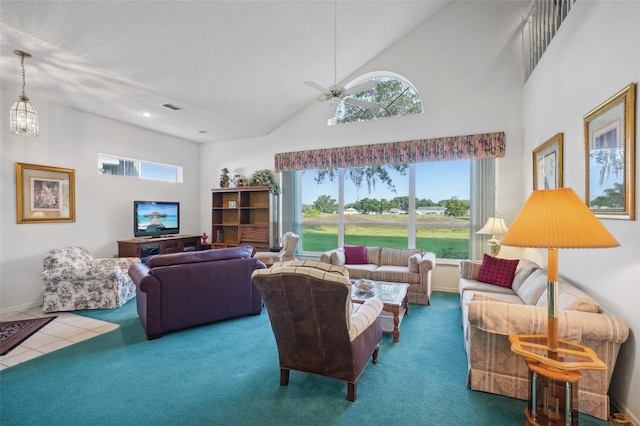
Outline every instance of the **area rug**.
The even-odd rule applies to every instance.
[[[57,317],[55,316],[51,317],[47,317],[34,319],[18,320],[14,321],[0,322],[0,355],[4,355],[12,350],[29,337],[35,333],[51,321]]]

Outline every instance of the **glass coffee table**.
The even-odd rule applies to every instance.
[[[383,332],[388,333],[392,333],[394,342],[398,342],[400,333],[399,328],[404,315],[409,313],[409,306],[407,300],[407,290],[410,284],[375,281],[375,287],[371,291],[365,292],[358,290],[354,285],[352,289],[352,301],[355,303],[364,303],[368,298],[377,297],[383,302],[383,312],[379,316]],[[352,278],[351,282],[354,284],[358,281]]]

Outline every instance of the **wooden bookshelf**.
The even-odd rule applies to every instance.
[[[250,245],[258,251],[269,251],[269,248],[278,244],[277,197],[265,186],[251,187],[223,188],[212,190],[212,248],[232,247],[243,245]]]

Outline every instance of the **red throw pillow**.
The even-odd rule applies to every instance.
[[[496,285],[508,288],[511,288],[514,276],[519,260],[517,259],[513,260],[497,258],[484,254],[483,261],[477,279],[478,281]]]
[[[366,246],[344,246],[344,250],[346,259],[346,264],[367,264]]]

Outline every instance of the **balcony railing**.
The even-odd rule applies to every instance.
[[[530,76],[564,20],[567,16],[576,0],[533,0],[528,14],[525,18],[526,24],[523,31],[525,49],[528,45],[529,57],[526,79]]]

